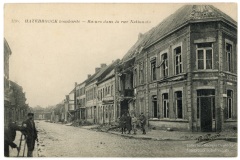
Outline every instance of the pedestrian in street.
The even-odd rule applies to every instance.
[[[126,118],[125,114],[123,114],[120,119],[119,125],[121,129],[122,135],[124,131],[125,134],[126,132]]]
[[[15,122],[11,121],[13,120],[11,118],[10,121],[7,127],[5,128],[4,129],[4,155],[5,157],[9,157],[9,145],[12,148],[17,148],[15,149],[19,150],[19,146],[18,148],[17,146],[14,142],[14,141],[16,137],[16,131],[24,131],[25,128],[23,127],[18,126]]]
[[[33,152],[35,144],[35,141],[38,140],[37,137],[37,131],[35,127],[35,124],[33,119],[34,115],[33,113],[28,113],[28,118],[27,120],[23,122],[23,126],[26,127],[26,131],[25,133],[27,145],[28,150],[27,155],[27,157],[33,157]]]
[[[126,117],[126,127],[128,131],[128,134],[130,134],[132,129],[131,116],[130,118],[129,112]]]
[[[136,134],[137,128],[137,121],[138,121],[137,117],[133,114],[132,119],[132,128],[134,132],[134,134]]]
[[[141,126],[143,133],[141,134],[146,134],[145,126],[146,124],[146,118],[142,112],[139,118],[141,125]]]

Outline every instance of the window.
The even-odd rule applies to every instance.
[[[134,72],[134,85],[136,88],[137,84],[137,69],[135,67]]]
[[[178,47],[174,49],[175,63],[175,73],[176,75],[182,73],[182,63],[181,50],[181,46]]]
[[[108,106],[106,106],[105,109],[105,117],[107,120],[108,116]]]
[[[232,110],[233,96],[233,91],[231,90],[227,90],[227,109],[228,119],[232,118]]]
[[[93,107],[91,107],[91,118],[93,118]]]
[[[108,86],[108,94],[110,94],[110,86]]]
[[[182,91],[178,91],[176,92],[175,92],[176,106],[176,116],[177,118],[182,119],[183,117],[182,101]]]
[[[201,118],[200,117],[200,100],[201,99],[197,98],[197,119]]]
[[[168,75],[168,57],[167,53],[165,53],[161,55],[161,65],[162,77],[167,77]]]
[[[212,43],[200,43],[198,44],[197,45],[197,69],[213,69],[213,60],[212,47]]]
[[[86,99],[88,102],[88,91],[86,91]]]
[[[163,118],[169,118],[169,108],[168,97],[168,93],[164,93],[163,95],[162,93],[163,108]]]
[[[232,70],[232,44],[226,43],[226,49],[225,47],[226,53],[227,67],[227,71],[231,72]]]
[[[113,84],[111,87],[111,95],[113,95]]]
[[[143,67],[143,63],[140,63],[139,68],[139,83],[142,84],[144,83],[144,78]]]
[[[156,80],[156,60],[152,61],[151,62],[151,79],[152,81]]]
[[[152,107],[153,114],[153,118],[157,118],[158,117],[158,113],[157,102],[157,96],[155,95],[153,96],[152,97],[152,105],[153,109]]]

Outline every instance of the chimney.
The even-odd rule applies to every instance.
[[[91,74],[88,74],[88,78],[92,77],[91,76]]]
[[[138,34],[138,39],[142,38],[143,36],[143,34],[141,33]]]
[[[102,68],[97,67],[96,69],[95,67],[95,73],[96,73]]]
[[[103,68],[107,66],[104,62],[102,65],[101,63],[101,68]]]
[[[66,95],[66,100],[69,101],[69,95]]]
[[[75,88],[77,86],[77,82],[75,82]]]

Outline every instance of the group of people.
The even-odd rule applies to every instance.
[[[139,124],[141,127],[143,133],[141,134],[146,134],[145,126],[146,124],[146,118],[142,112],[140,116],[139,115],[139,119],[134,115],[132,115],[132,118],[129,113],[124,113],[120,118],[119,125],[121,129],[122,134],[127,132],[125,131],[127,130],[129,135],[130,133],[131,135],[131,131],[132,129],[135,135],[137,130],[137,125]]]
[[[33,119],[34,115],[33,113],[28,113],[28,119],[22,123],[22,126],[18,126],[12,119],[8,120],[10,121],[8,125],[4,129],[4,155],[5,157],[9,157],[9,147],[14,148],[16,148],[18,151],[19,153],[21,146],[17,146],[14,142],[16,135],[16,131],[21,131],[25,138],[27,146],[27,157],[32,157],[35,144],[35,141],[38,141],[37,134],[37,132],[34,121]]]

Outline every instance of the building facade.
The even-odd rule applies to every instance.
[[[117,60],[115,61],[107,67],[108,71],[107,71],[105,76],[103,76],[98,80],[97,87],[98,103],[97,101],[98,117],[98,123],[101,124],[110,124],[116,122],[117,118],[118,118],[117,113],[116,101],[115,97],[116,91],[115,89],[116,85],[115,76],[116,68],[117,64],[118,66],[119,60]]]
[[[107,67],[107,65],[102,63],[100,68],[95,68],[95,72],[92,76],[87,79],[85,87],[86,101],[86,111],[85,109],[86,117],[87,121],[88,121],[95,124],[96,123],[98,123],[97,103],[98,102],[97,93],[97,86],[98,78],[103,74]]]
[[[10,120],[21,123],[24,119],[25,120],[28,110],[29,112],[29,107],[27,103],[26,105],[26,99],[25,94],[23,91],[23,87],[18,84],[14,82],[9,79],[9,59],[12,52],[6,39],[4,39],[4,124],[6,127]]]
[[[76,92],[77,108],[78,119],[79,119],[85,120],[85,104],[86,100],[85,91],[85,82],[82,83],[77,86]]]
[[[212,6],[208,5],[188,5],[181,8],[157,26],[143,35],[142,43],[137,42],[133,48],[132,55],[127,54],[128,60],[123,61],[120,77],[122,77],[122,73],[127,73],[119,80],[126,79],[127,75],[133,75],[131,86],[126,86],[127,80],[122,81],[125,85],[123,90],[132,89],[134,94],[128,102],[124,104],[127,108],[120,107],[120,109],[127,109],[130,111],[132,105],[137,115],[142,112],[147,116],[149,125],[161,128],[173,128],[181,130],[200,131],[220,131],[229,128],[236,127],[237,121],[237,63],[236,59],[237,55],[237,23],[224,13]],[[126,68],[130,60],[130,67]],[[134,61],[134,66],[131,65]]]

